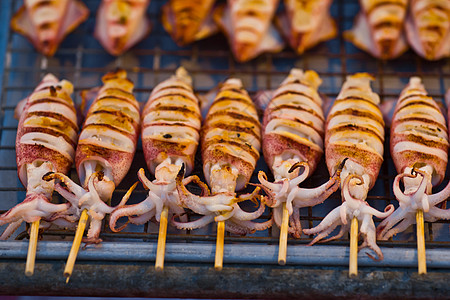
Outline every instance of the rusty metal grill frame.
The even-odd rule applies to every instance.
[[[445,90],[450,87],[450,58],[433,63],[421,59],[410,50],[398,59],[391,62],[379,61],[360,51],[344,40],[341,33],[350,28],[359,6],[356,1],[335,0],[332,6],[332,14],[338,25],[340,33],[338,37],[315,48],[300,57],[287,48],[276,54],[264,54],[249,63],[241,64],[235,62],[231,55],[225,38],[221,35],[196,43],[190,47],[178,48],[171,40],[158,21],[162,0],[152,0],[149,12],[153,25],[152,33],[147,38],[122,57],[114,58],[108,55],[93,37],[95,13],[99,0],[84,0],[92,12],[89,19],[67,37],[53,58],[47,58],[37,53],[24,38],[8,29],[4,67],[1,82],[0,114],[1,120],[0,137],[0,194],[5,200],[0,203],[0,214],[21,201],[25,194],[25,189],[16,178],[15,153],[14,144],[17,122],[12,119],[15,104],[33,90],[41,77],[48,72],[72,81],[75,87],[74,100],[78,105],[81,101],[79,91],[99,85],[102,74],[117,67],[127,70],[136,86],[135,91],[140,102],[144,102],[155,85],[171,75],[180,63],[193,75],[195,92],[206,93],[217,84],[230,76],[241,77],[252,96],[260,89],[275,89],[293,66],[316,70],[325,82],[319,89],[326,97],[335,98],[339,92],[341,84],[348,74],[365,71],[376,77],[373,87],[383,101],[396,98],[409,77],[415,75],[422,77],[431,95],[444,105]],[[368,203],[381,210],[388,204],[398,205],[392,194],[392,183],[396,174],[389,151],[389,136],[387,131],[385,146],[384,162],[374,189],[369,194]],[[144,243],[155,244],[158,232],[156,224],[133,226],[120,233],[113,233],[107,228],[106,221],[101,236],[109,247],[133,243],[141,247]],[[434,223],[426,223],[426,247],[440,252],[431,255],[445,256],[444,263],[435,263],[434,267],[450,271],[450,246],[449,221],[442,220]],[[211,247],[215,240],[215,226],[211,224],[208,228],[186,232],[170,229],[167,238],[168,248],[173,244],[185,244]],[[241,244],[243,249],[249,245],[277,247],[278,241],[278,229],[271,229],[242,237],[227,234],[225,241],[226,245],[232,245],[237,252]],[[339,204],[340,196],[336,194],[319,207],[301,210],[302,225],[306,228],[318,223],[333,208]],[[399,235],[392,240],[378,243],[384,251],[410,253],[416,247],[414,229],[410,229],[408,233]],[[141,167],[146,168],[140,144],[128,176],[115,192],[113,203],[117,202],[133,182],[137,180],[136,171]],[[43,232],[43,241],[49,241],[42,256],[52,259],[63,259],[57,250],[52,258],[52,243],[59,240],[70,240],[74,232],[54,229]],[[325,181],[328,176],[323,159],[318,169],[305,185],[311,187]],[[348,247],[348,236],[313,249],[326,252]],[[13,259],[23,258],[23,243],[10,241],[18,252],[9,252],[0,258]],[[384,267],[404,267],[401,263],[374,264],[362,258],[362,265],[372,266],[378,270]],[[303,245],[311,241],[311,237],[304,236],[300,239],[289,238],[288,246]],[[131,201],[138,202],[145,198],[146,194],[141,185],[134,193]],[[321,266],[345,266],[345,261],[326,261]],[[9,17],[17,10],[21,1],[11,1]],[[199,156],[194,173],[201,176],[201,162]],[[16,237],[17,241],[28,237],[23,226],[22,231]],[[256,169],[268,170],[261,158]],[[136,256],[135,261],[145,261],[155,258]],[[76,172],[72,169],[71,176],[76,179]],[[440,188],[448,182],[448,175]],[[264,218],[269,218],[269,213],[267,209]],[[300,259],[292,264],[302,264]],[[254,175],[251,182],[258,182]],[[236,263],[245,263],[237,258]],[[197,261],[206,263],[209,259]]]

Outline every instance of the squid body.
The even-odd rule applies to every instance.
[[[47,56],[53,56],[60,44],[67,35],[78,27],[83,22],[88,18],[89,11],[82,1],[78,0],[60,0],[56,1],[42,0],[24,0],[24,4],[11,19],[11,28],[29,39],[38,51]]]
[[[195,41],[203,39],[217,32],[218,30],[217,26],[213,20],[212,15],[215,0],[197,0],[193,1],[177,0],[170,0],[162,7],[162,24],[166,30],[172,37],[175,42],[180,46],[184,46],[190,44]]]
[[[337,34],[337,27],[329,12],[329,8],[333,0],[284,0],[285,11],[277,18],[277,24],[281,32],[293,50],[298,54],[302,54],[306,50],[313,47],[319,43],[334,38]]]
[[[344,32],[344,37],[356,46],[361,49],[368,52],[376,58],[385,59],[392,59],[397,57],[404,53],[408,48],[407,41],[403,30],[408,6],[408,0],[360,0],[361,10],[355,19],[354,27],[351,30]]]
[[[254,58],[265,52],[280,52],[284,46],[282,39],[272,22],[276,10],[278,5],[279,0],[262,0],[258,1],[250,0],[228,0],[226,5],[222,5],[217,8],[214,13],[214,19],[218,26],[227,36],[232,51],[235,58],[238,62],[245,62]]]
[[[150,3],[150,0],[103,0],[98,10],[94,34],[106,50],[112,55],[116,56],[120,55],[132,47],[145,37],[151,31],[151,25],[146,15],[146,10]]]

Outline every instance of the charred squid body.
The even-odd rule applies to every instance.
[[[408,4],[408,0],[377,0],[373,1],[367,0],[360,0],[361,10],[356,17],[354,26],[351,30],[344,32],[344,37],[356,46],[361,49],[368,52],[375,57],[383,59],[392,59],[398,57],[408,49],[408,45],[403,30],[406,14]]]
[[[394,235],[405,230],[411,225],[416,223],[416,210],[424,210],[424,220],[431,222],[441,219],[450,219],[450,210],[441,209],[435,206],[450,197],[450,185],[437,194],[431,194],[432,187],[441,183],[444,178],[448,159],[448,148],[449,144],[445,119],[437,104],[427,93],[419,77],[412,77],[409,83],[402,92],[395,108],[391,129],[391,152],[398,174],[394,182],[394,193],[399,203],[399,208],[378,226],[378,237],[383,240],[387,240]],[[403,179],[405,189],[403,193],[400,188],[400,183]]]
[[[198,0],[194,1],[178,0],[169,0],[162,8],[162,24],[166,30],[172,37],[175,42],[180,46],[184,46],[205,38],[217,32],[218,30],[217,26],[214,22],[212,16],[213,7],[215,0]]]
[[[201,127],[201,115],[198,100],[193,91],[191,78],[183,67],[177,70],[176,75],[156,86],[145,106],[142,115],[142,138],[143,150],[149,170],[154,174],[156,179],[152,182],[146,178],[143,169],[139,171],[138,175],[145,188],[149,190],[148,197],[141,203],[117,208],[111,215],[110,226],[113,231],[123,229],[115,229],[115,223],[121,216],[129,216],[129,222],[136,224],[142,224],[148,221],[154,216],[159,223],[163,207],[167,205],[170,214],[182,215],[184,211],[179,200],[175,179],[184,163],[187,167],[189,173],[193,168],[195,155],[199,141],[199,131]],[[199,178],[195,176],[186,180],[184,184],[194,181],[199,182]]]
[[[255,198],[260,189],[256,189],[252,194],[237,197],[235,192],[244,188],[249,181],[259,156],[260,146],[260,126],[256,109],[252,101],[243,87],[240,79],[228,79],[221,88],[209,110],[202,129],[202,146],[203,170],[207,181],[212,190],[212,196],[198,196],[190,193],[182,183],[185,169],[183,166],[177,178],[177,187],[181,203],[186,207],[203,216],[200,220],[189,223],[174,222],[178,228],[191,229],[203,226],[213,221],[226,221],[226,230],[239,234],[244,234],[258,230],[263,230],[271,225],[271,220],[264,223],[257,223],[250,221],[259,217],[264,211],[263,203],[255,212],[245,212],[239,207],[238,202]]]
[[[360,231],[364,240],[360,248],[368,247],[375,252],[379,260],[383,260],[383,255],[376,243],[376,232],[372,214],[379,218],[384,218],[390,215],[395,208],[391,205],[387,206],[384,212],[380,212],[370,207],[365,200],[368,192],[374,185],[383,160],[384,123],[382,115],[378,107],[379,101],[379,96],[371,90],[370,81],[374,78],[364,73],[360,73],[348,77],[328,115],[325,133],[325,141],[326,163],[330,174],[334,174],[346,159],[340,175],[341,181],[341,194],[343,203],[328,214],[319,225],[311,229],[303,229],[304,234],[317,234],[310,244],[310,246],[332,233],[337,226],[341,226],[338,234],[326,240],[327,241],[339,238],[350,229],[350,222],[355,216],[358,220]]]
[[[11,28],[29,39],[38,51],[47,56],[53,56],[59,45],[68,34],[74,30],[83,22],[88,18],[89,11],[82,1],[76,0],[60,0],[56,1],[40,0],[24,0],[24,4],[11,19]]]
[[[106,214],[112,212],[113,208],[103,203],[109,200],[116,186],[120,183],[127,173],[131,165],[136,148],[140,121],[139,105],[132,93],[134,87],[132,82],[126,78],[126,71],[121,70],[104,75],[102,79],[104,84],[98,91],[94,100],[88,112],[79,139],[75,159],[78,175],[81,183],[81,187],[62,174],[53,174],[47,179],[56,178],[62,182],[55,189],[74,206],[79,208],[78,213],[87,208],[90,219],[90,226],[86,242],[100,242],[99,236],[102,220]],[[134,186],[124,197],[119,205],[124,205]]]
[[[281,228],[283,205],[285,202],[290,216],[290,223],[289,232],[298,238],[302,232],[300,220],[299,208],[316,205],[324,201],[331,194],[339,188],[338,172],[326,183],[315,189],[300,188],[298,185],[306,179],[315,169],[323,153],[323,138],[325,121],[322,109],[322,100],[316,90],[322,81],[314,71],[304,71],[297,69],[292,69],[290,74],[276,91],[265,112],[263,123],[263,150],[265,159],[274,174],[275,183],[268,182],[263,171],[259,172],[258,177],[261,184],[259,186],[264,189],[267,195],[267,202],[273,209],[274,222]]]
[[[50,74],[45,76],[43,80],[26,100],[24,107],[20,103],[16,110],[16,115],[20,117],[16,140],[16,157],[19,177],[22,183],[28,190],[24,201],[0,216],[0,225],[11,223],[0,237],[0,239],[6,239],[18,228],[23,221],[30,223],[42,219],[51,219],[54,214],[65,212],[71,207],[69,203],[59,205],[50,203],[54,187],[54,181],[47,182],[41,179],[47,172],[55,172],[68,173],[73,162],[78,130],[76,112],[70,94],[74,91],[71,83],[64,80],[60,81]]]
[[[429,60],[436,60],[450,56],[450,1],[446,0],[411,0],[409,6],[409,13],[405,27],[408,41],[411,47],[421,56]]]
[[[281,51],[284,46],[282,39],[272,22],[276,10],[278,5],[279,0],[263,0],[259,1],[247,0],[228,0],[226,5],[219,6],[214,12],[214,20],[222,31],[226,34],[232,51],[235,58],[238,62],[245,62],[252,59],[265,52],[269,52],[273,53]]]
[[[329,8],[333,0],[284,0],[285,12],[277,18],[277,24],[281,32],[293,50],[300,54],[313,47],[319,43],[334,38],[337,34],[337,27],[329,12]]]
[[[146,10],[150,3],[150,0],[103,0],[98,10],[94,35],[100,42],[105,49],[112,55],[116,56],[120,55],[132,47],[149,34],[151,27],[150,22],[146,16]]]

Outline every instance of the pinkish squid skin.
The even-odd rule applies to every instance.
[[[419,77],[412,77],[409,83],[402,92],[395,108],[391,129],[391,152],[398,174],[395,179],[393,188],[395,196],[399,202],[399,206],[393,214],[381,222],[377,229],[379,239],[386,240],[398,233],[404,231],[411,225],[416,223],[416,213],[419,209],[424,211],[424,220],[431,222],[441,219],[450,219],[450,210],[445,210],[435,206],[450,197],[450,184],[441,191],[435,194],[431,193],[432,187],[441,183],[444,178],[448,159],[448,149],[449,145],[447,128],[445,119],[437,103],[428,95]],[[404,182],[405,191],[400,190],[400,181]]]
[[[135,45],[146,36],[150,33],[151,25],[146,15],[146,10],[150,3],[150,0],[103,0],[98,10],[94,35],[100,42],[105,49],[112,55],[119,56]]]
[[[261,204],[255,212],[246,212],[241,209],[237,202],[259,198],[259,187],[251,194],[237,196],[235,192],[244,188],[249,181],[259,157],[261,128],[255,106],[239,79],[231,78],[224,83],[215,98],[209,110],[203,125],[201,143],[202,147],[203,169],[207,181],[211,189],[212,195],[195,195],[188,191],[182,181],[186,169],[184,164],[177,176],[177,189],[182,205],[203,216],[199,220],[187,223],[174,222],[178,228],[187,229],[192,229],[200,227],[214,221],[226,221],[225,228],[232,233],[241,234],[251,233],[257,230],[263,230],[271,226],[272,220],[260,223],[251,221],[263,215],[265,205]]]
[[[297,54],[301,54],[321,42],[334,38],[337,34],[337,27],[329,12],[332,0],[284,0],[285,11],[276,19],[278,27],[290,46]]]
[[[157,85],[153,90],[142,112],[142,126],[141,130],[143,151],[149,169],[155,176],[155,180],[152,182],[146,178],[143,168],[139,170],[138,175],[145,188],[149,190],[148,197],[138,204],[118,207],[111,213],[110,226],[113,231],[118,231],[124,228],[115,229],[118,218],[125,216],[129,218],[129,222],[136,224],[142,224],[155,217],[158,223],[164,206],[169,207],[169,215],[183,215],[184,211],[179,200],[175,179],[182,165],[186,165],[189,174],[193,168],[195,156],[200,137],[201,117],[199,102],[193,91],[191,78],[184,68],[180,67],[172,77]],[[200,182],[196,175],[184,180],[183,184],[187,184],[192,181]],[[203,186],[204,190],[209,194],[208,188]]]
[[[74,91],[71,83],[65,80],[59,81],[55,76],[47,74],[31,95],[27,98],[24,106],[18,105],[16,115],[20,117],[16,139],[16,157],[18,173],[21,182],[28,190],[24,201],[0,216],[0,226],[9,223],[10,224],[0,237],[0,239],[7,239],[20,225],[24,221],[31,222],[53,218],[54,214],[65,212],[70,208],[70,203],[58,204],[51,203],[51,199],[54,188],[54,181],[49,182],[42,180],[42,176],[50,172],[68,173],[73,163],[76,143],[78,136],[77,117],[73,102],[69,95]]]
[[[408,3],[408,0],[374,0],[360,0],[361,10],[355,19],[354,26],[351,30],[344,32],[344,38],[350,41],[357,47],[369,53],[377,58],[384,59],[393,59],[401,55],[409,48],[403,31]]]
[[[222,5],[217,7],[214,12],[214,20],[227,37],[232,51],[235,58],[238,62],[246,62],[256,57],[265,52],[275,53],[281,51],[284,46],[282,39],[272,22],[276,10],[278,5],[279,0],[264,0],[255,2],[250,0],[228,0],[226,5]]]
[[[185,46],[194,42],[205,38],[217,32],[218,28],[214,22],[212,17],[213,7],[215,0],[198,0],[194,1],[178,0],[169,0],[162,8],[162,17],[161,21],[163,26],[173,39],[179,46]]]
[[[85,119],[76,150],[75,163],[81,186],[77,184],[62,174],[57,173],[49,174],[48,179],[57,178],[60,182],[57,186],[57,191],[77,208],[75,217],[79,217],[82,210],[87,209],[90,220],[90,226],[86,241],[96,243],[101,241],[99,237],[102,221],[105,215],[112,212],[114,208],[104,203],[109,201],[116,186],[120,183],[127,173],[131,165],[137,145],[140,121],[139,105],[132,93],[135,85],[128,79],[125,71],[120,70],[104,75],[102,79],[104,84],[98,91]],[[135,186],[135,184],[123,198],[119,206],[123,206],[126,202]]]
[[[78,0],[60,0],[56,1],[40,0],[25,0],[23,5],[11,19],[11,28],[29,39],[38,51],[47,56],[53,56],[59,45],[68,34],[73,31],[83,22],[88,18],[89,11],[82,1]]]
[[[322,108],[322,100],[317,91],[321,81],[316,72],[292,69],[289,75],[275,92],[265,111],[263,123],[263,151],[265,160],[270,167],[275,178],[275,183],[268,182],[265,173],[260,170],[258,177],[260,182],[259,186],[264,189],[267,195],[265,202],[272,208],[275,223],[281,228],[282,219],[283,203],[286,203],[290,218],[290,224],[288,231],[295,237],[299,238],[302,232],[299,209],[303,207],[313,206],[321,203],[339,188],[339,171],[328,182],[317,188],[313,189],[300,188],[298,185],[306,179],[315,169],[323,153],[323,139],[325,120]]]
[[[415,51],[419,55],[428,60],[436,60],[450,56],[450,2],[447,0],[411,0],[409,6],[409,13],[406,21],[405,28],[408,41],[410,45]]]
[[[356,217],[358,221],[361,234],[364,240],[360,248],[368,247],[375,252],[379,260],[383,259],[382,253],[376,243],[376,231],[372,216],[374,215],[380,218],[385,218],[393,212],[393,205],[386,207],[385,212],[379,212],[368,205],[366,201],[368,191],[373,187],[383,161],[384,121],[380,110],[378,106],[380,101],[379,96],[371,90],[370,82],[373,78],[365,73],[360,73],[348,77],[328,114],[325,133],[325,142],[326,164],[331,175],[338,169],[343,168],[340,173],[342,204],[330,212],[319,225],[311,229],[303,229],[304,234],[317,234],[310,244],[311,245],[328,236],[337,226],[341,226],[339,233],[335,236],[327,239],[326,241],[338,238],[350,229],[349,221]],[[372,255],[368,254],[371,258],[375,259]]]

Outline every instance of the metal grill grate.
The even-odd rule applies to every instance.
[[[93,37],[95,14],[99,1],[84,0],[91,10],[90,18],[64,41],[54,57],[47,58],[35,52],[26,39],[13,32],[8,31],[4,71],[1,84],[0,171],[0,213],[24,200],[25,190],[17,178],[14,147],[17,123],[13,116],[15,105],[32,91],[43,75],[49,72],[72,81],[75,87],[74,100],[78,105],[81,101],[79,91],[99,85],[102,74],[117,67],[125,68],[135,84],[136,97],[140,102],[145,102],[154,86],[171,75],[179,65],[184,65],[193,76],[195,91],[205,93],[231,75],[242,79],[247,90],[253,95],[259,90],[276,88],[293,66],[316,70],[324,81],[319,90],[331,99],[336,97],[346,76],[356,72],[368,72],[376,77],[373,87],[383,101],[396,98],[410,76],[415,75],[422,77],[427,90],[438,101],[444,102],[445,89],[450,87],[450,59],[434,62],[423,61],[411,51],[391,63],[379,61],[360,51],[342,39],[342,35],[317,47],[300,57],[287,48],[279,54],[265,54],[249,63],[241,64],[235,62],[231,56],[225,37],[219,35],[197,43],[190,47],[178,48],[158,21],[163,0],[152,0],[149,11],[153,26],[150,36],[126,54],[117,58],[108,55]],[[367,198],[370,205],[380,210],[390,203],[398,206],[391,191],[395,172],[389,152],[389,137],[386,135],[385,160],[376,184]],[[152,222],[141,226],[130,226],[122,233],[112,233],[105,224],[101,237],[107,242],[156,242],[159,227]],[[187,232],[169,228],[167,242],[191,242],[211,244],[215,239],[215,225],[206,228]],[[427,248],[441,247],[450,250],[449,221],[440,221],[425,225]],[[356,1],[335,0],[332,6],[332,14],[339,25],[340,33],[352,26],[354,16],[360,8]],[[304,228],[315,225],[333,208],[340,204],[339,195],[334,195],[323,204],[316,207],[301,209],[301,220]],[[276,245],[278,241],[278,228],[274,228],[243,237],[228,235],[225,243],[254,243],[264,245]],[[141,146],[139,147],[129,174],[115,192],[113,204],[122,197],[126,190],[137,178],[137,170],[145,165]],[[379,242],[379,246],[403,249],[415,247],[414,227],[386,242]],[[311,187],[326,181],[328,176],[323,160],[317,171],[305,184]],[[67,236],[69,241],[73,232],[61,230],[47,230],[43,236],[43,240],[59,240]],[[129,202],[136,203],[146,198],[146,193],[140,185]],[[306,244],[312,239],[308,236],[302,236],[301,240],[289,239],[289,245]],[[348,245],[348,237],[329,243],[325,247],[333,245]],[[11,1],[11,16],[18,8],[21,1]],[[28,237],[23,226],[16,239]],[[201,175],[201,163],[199,158],[195,173]],[[268,171],[261,158],[257,168]],[[72,170],[72,178],[76,178],[76,171]],[[270,217],[267,210],[263,217]],[[257,182],[255,175],[251,182]]]

